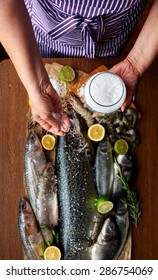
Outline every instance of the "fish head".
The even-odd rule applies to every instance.
[[[29,227],[31,219],[32,214],[32,210],[31,206],[28,201],[24,198],[22,198],[19,203],[19,211],[21,218],[21,222],[25,224],[26,227]]]
[[[25,150],[25,160],[26,160],[30,159],[34,165],[34,167],[36,170],[38,174],[42,174],[43,171],[46,163],[46,157],[44,152],[39,138],[35,132],[31,131],[28,136],[26,141]]]
[[[77,146],[76,152],[84,152],[86,156],[89,160],[92,164],[93,163],[94,157],[94,153],[93,146],[90,140],[87,136],[87,130],[85,130],[85,127],[83,119],[79,117],[79,115],[73,110],[71,111],[70,120],[70,129],[68,133],[70,138],[74,145],[74,150],[75,148],[75,142]]]
[[[136,174],[136,166],[137,168],[135,161],[134,163],[134,159],[131,153],[130,152],[125,155],[118,155],[117,160],[119,164],[120,165],[124,176],[126,180],[126,181],[131,183],[135,180]]]
[[[115,212],[116,212],[116,215],[124,217],[122,216],[126,216],[124,215],[128,214],[128,208],[127,204],[122,203],[124,202],[118,201]]]
[[[30,205],[28,201],[24,198],[22,198],[19,203],[19,211],[25,215],[32,212],[31,206]]]
[[[127,227],[129,223],[129,213],[127,204],[124,203],[120,201],[118,201],[118,205],[117,203],[115,213],[116,220],[118,224],[126,224]]]
[[[82,134],[81,131],[81,124],[78,117],[76,112],[73,110],[71,110],[70,121],[70,133],[73,134],[74,137],[76,137]]]
[[[124,168],[124,166],[128,166],[129,168],[132,167],[133,162],[132,155],[133,154],[128,153],[124,155],[118,155],[117,159],[118,163],[122,165]]]
[[[51,162],[47,162],[44,169],[42,176],[46,179],[51,180],[49,181],[54,181],[55,177],[55,173],[54,170],[55,172],[53,164]]]
[[[28,136],[26,143],[26,147],[30,152],[34,153],[38,151],[41,151],[42,150],[42,146],[38,137],[36,133],[32,131],[31,131]]]
[[[22,198],[19,203],[19,211],[20,217],[19,224],[20,224],[24,226],[26,230],[28,235],[30,235],[35,224],[35,218],[32,208],[30,204],[27,200],[28,199]]]
[[[110,153],[108,152],[113,150],[111,149],[113,149],[111,145],[108,137],[106,135],[101,141],[99,144],[99,149],[101,154],[105,154]]]
[[[104,223],[101,230],[100,235],[98,237],[98,241],[100,245],[105,245],[103,244],[109,243],[114,240],[117,239],[117,234],[116,225],[113,219],[111,218],[113,217],[108,217],[104,222]]]

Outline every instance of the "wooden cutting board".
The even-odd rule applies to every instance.
[[[61,83],[61,87],[59,86],[60,91],[60,96],[65,97],[66,94],[69,94],[69,90],[70,91],[82,100],[82,99],[79,93],[80,92],[80,88],[84,86],[89,77],[90,77],[96,73],[106,71],[108,70],[106,66],[105,65],[101,65],[88,74],[82,71],[78,70],[76,70],[76,77],[74,81],[70,83],[65,83],[61,81],[58,74],[63,65],[62,65],[55,62],[51,64],[45,64],[46,69],[51,80],[52,79],[56,79],[56,80],[60,85]],[[32,119],[31,108],[32,107],[30,107],[27,114],[28,124],[26,135],[27,137],[30,130],[35,131],[39,138],[40,139],[41,139],[44,133],[44,131],[42,127]],[[128,235],[127,240],[120,256],[118,259],[121,260],[129,260],[131,259],[132,239],[131,232],[131,228]],[[51,151],[45,151],[47,159],[48,160],[52,161],[54,164],[55,160],[55,156],[56,150],[54,149]],[[24,259],[28,259],[27,258],[24,252]]]

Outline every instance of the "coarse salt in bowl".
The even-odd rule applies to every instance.
[[[124,83],[122,79],[117,75],[111,72],[99,72],[89,78],[85,86],[85,100],[87,105],[92,111],[107,114],[111,113],[117,110],[121,107],[125,100],[126,96],[126,88]]]

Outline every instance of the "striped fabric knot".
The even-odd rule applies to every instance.
[[[89,23],[93,22],[93,19],[86,19],[81,16],[77,15],[72,15],[70,16],[69,16],[61,22],[58,24],[51,30],[47,33],[54,39],[57,39],[63,36],[72,31],[78,27],[81,26],[81,32]]]
[[[94,28],[94,24],[98,25],[97,24],[97,21],[96,23],[95,18],[83,18],[82,16],[78,15],[72,15],[70,16],[69,16],[64,20],[58,24],[51,30],[47,33],[55,40],[56,40],[72,31],[78,27],[80,27],[82,36],[83,43],[83,47],[85,50],[85,56],[88,57],[90,56],[88,55],[89,53],[92,58],[95,54],[95,45],[96,39],[94,36],[94,31],[93,33],[91,29],[91,25],[92,23]],[[99,19],[101,17],[100,15]]]

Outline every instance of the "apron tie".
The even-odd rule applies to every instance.
[[[72,31],[78,27],[82,28],[81,29],[83,44],[83,46],[85,50],[85,56],[88,57],[94,57],[95,55],[95,49],[96,37],[95,39],[93,32],[92,34],[91,24],[94,23],[95,18],[83,18],[82,16],[76,15],[71,15],[58,24],[51,30],[47,33],[55,40],[56,40]]]

